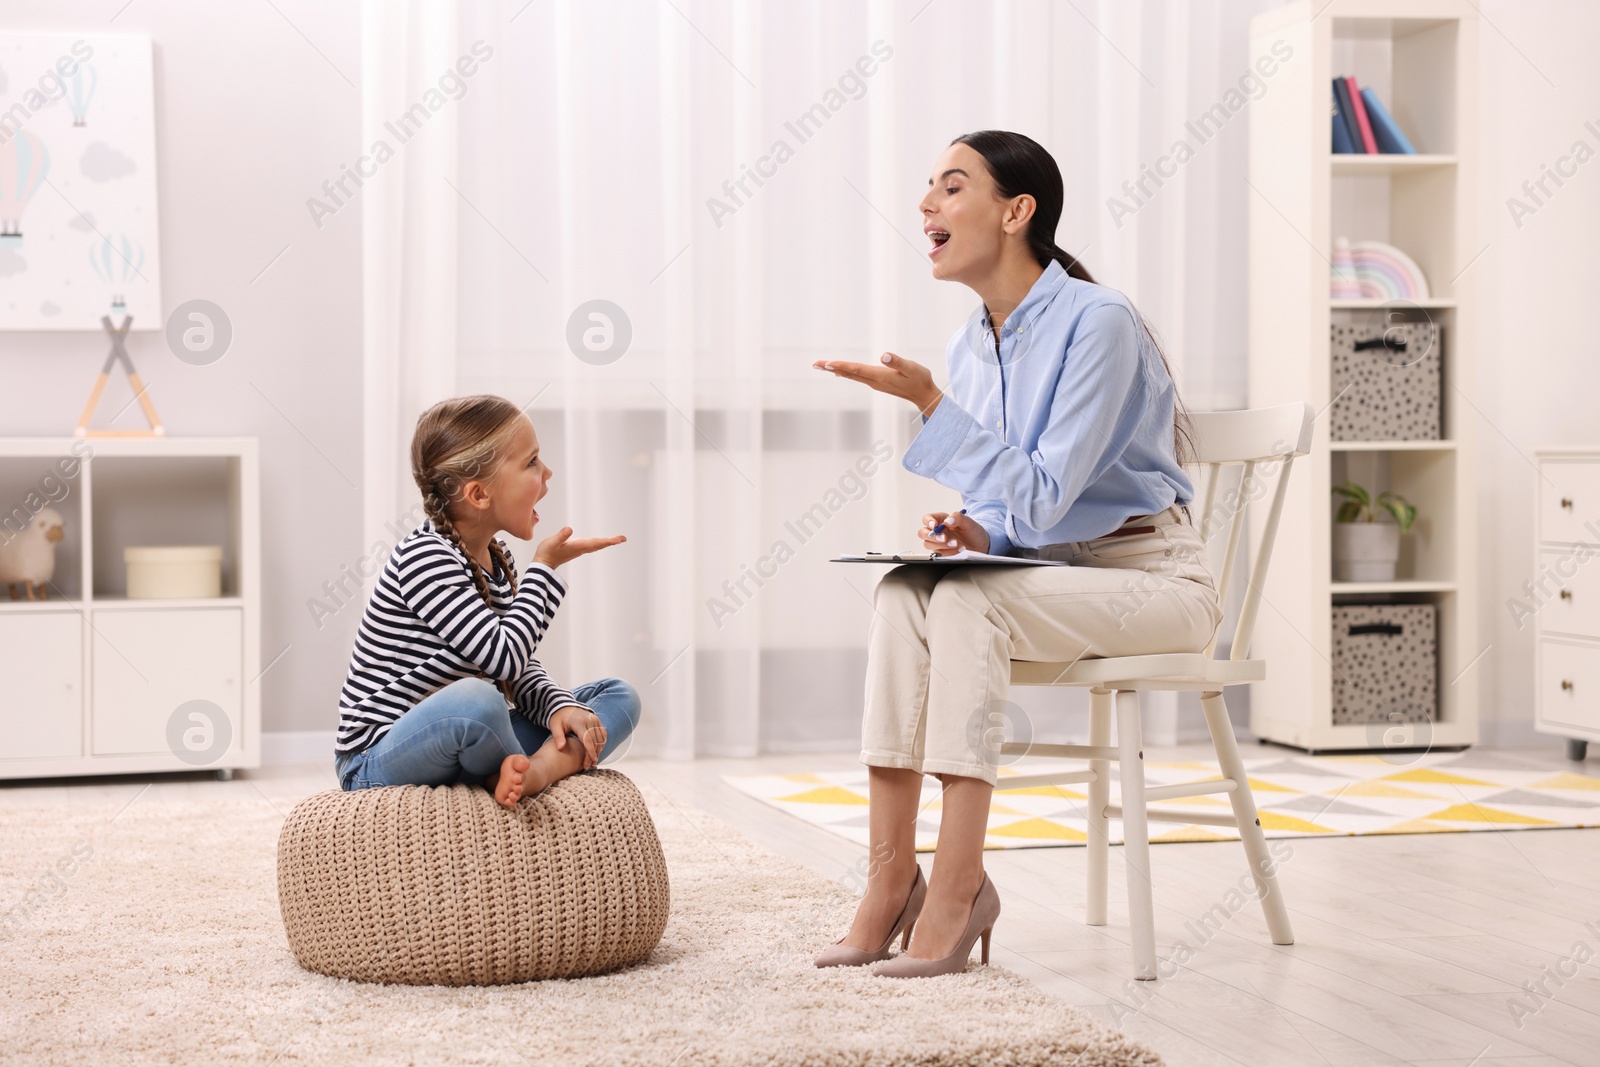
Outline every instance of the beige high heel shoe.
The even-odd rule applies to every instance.
[[[819,968],[834,966],[856,966],[888,959],[890,952],[890,946],[897,935],[902,938],[902,950],[908,946],[913,927],[920,914],[926,895],[926,883],[919,863],[907,901],[884,943],[878,950],[870,952],[842,944],[843,937],[824,950],[815,960],[815,966]]]
[[[874,976],[893,977],[924,977],[963,972],[967,967],[973,942],[981,936],[982,942],[981,958],[983,964],[988,965],[992,928],[1000,913],[1000,897],[986,873],[975,898],[967,925],[953,952],[947,956],[939,959],[920,959],[904,953],[876,964],[871,971]]]

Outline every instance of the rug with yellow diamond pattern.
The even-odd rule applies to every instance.
[[[1397,834],[1600,826],[1600,777],[1540,767],[1501,751],[1418,755],[1282,756],[1244,761],[1264,828],[1268,837]],[[1005,789],[1005,778],[1052,767],[1025,760],[1001,767],[988,822],[985,849],[1082,845],[1086,840],[1086,787],[1078,785]],[[867,771],[723,777],[733,787],[789,813],[863,845],[869,844]],[[1180,784],[1221,777],[1215,762],[1148,762],[1145,773],[1148,785]],[[917,852],[933,851],[937,838],[941,800],[938,780],[925,777],[916,834]],[[1152,823],[1152,842],[1237,840],[1234,829],[1190,824]],[[1227,811],[1225,795],[1162,802],[1163,808],[1201,812]],[[1120,821],[1111,820],[1110,840],[1121,841]],[[1112,803],[1118,802],[1116,781],[1112,783]]]

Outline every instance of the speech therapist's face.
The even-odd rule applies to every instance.
[[[964,143],[950,145],[939,157],[930,176],[930,186],[919,207],[924,219],[924,231],[933,243],[930,253],[933,275],[941,280],[968,281],[988,275],[999,262],[1004,234],[1003,221],[1008,202],[997,197],[994,182],[981,155]]]

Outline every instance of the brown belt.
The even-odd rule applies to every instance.
[[[1144,525],[1146,526],[1128,527],[1121,528],[1101,537],[1109,537],[1131,535],[1157,532],[1157,527],[1153,525]],[[1096,538],[1092,540],[1098,540],[1103,538]]]

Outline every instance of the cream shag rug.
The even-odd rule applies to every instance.
[[[1003,969],[974,964],[966,974],[911,980],[874,979],[867,968],[814,969],[813,956],[848,927],[856,900],[844,887],[752,843],[712,817],[640,783],[663,844],[671,879],[672,913],[661,944],[643,964],[604,976],[482,988],[368,985],[304,972],[288,952],[276,894],[276,841],[292,797],[238,801],[165,800],[157,789],[128,802],[0,808],[0,964],[4,969],[5,1011],[0,1013],[0,1045],[10,1063],[448,1064],[853,1065],[1156,1065],[1160,1058]]]

